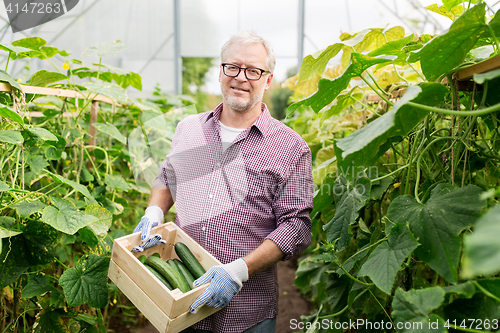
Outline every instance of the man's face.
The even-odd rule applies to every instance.
[[[269,88],[273,75],[264,73],[260,79],[256,81],[247,79],[242,69],[237,77],[229,77],[224,74],[221,65],[219,79],[221,86],[221,90],[225,103],[233,110],[239,112],[244,112],[249,110],[262,101],[264,92]],[[225,57],[221,62],[233,64],[243,68],[252,67],[267,70],[266,63],[267,52],[263,45],[258,42],[253,44],[245,45],[235,44],[229,47]]]

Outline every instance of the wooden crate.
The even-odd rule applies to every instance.
[[[178,332],[190,326],[217,311],[213,308],[204,306],[195,314],[190,313],[188,309],[194,300],[207,288],[208,283],[183,294],[178,288],[170,292],[137,258],[141,255],[149,256],[157,252],[164,261],[170,258],[178,258],[174,249],[174,244],[180,241],[187,245],[191,251],[205,269],[221,263],[198,244],[188,235],[173,223],[169,222],[152,229],[152,234],[160,233],[167,243],[149,248],[141,253],[131,252],[132,247],[141,244],[140,233],[136,233],[119,238],[114,241],[108,276],[126,296],[145,316],[155,327],[159,332]]]

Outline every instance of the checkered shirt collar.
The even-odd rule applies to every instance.
[[[257,119],[249,128],[256,127],[260,133],[264,136],[268,134],[270,129],[272,118],[266,104],[261,102],[261,109],[262,113]],[[208,121],[213,118],[214,124],[219,130],[219,123],[218,121],[223,108],[223,103],[220,103],[215,109],[210,112],[205,122],[209,122]]]

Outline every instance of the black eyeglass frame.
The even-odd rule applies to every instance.
[[[234,64],[228,63],[222,63],[221,65],[223,69],[223,72],[226,76],[231,77],[236,77],[240,74],[241,70],[244,70],[245,77],[249,80],[256,81],[260,80],[263,74],[266,73],[271,73],[270,71],[259,68],[254,67],[250,67],[244,68]],[[256,69],[260,71],[260,75],[259,78],[255,79],[252,79],[248,77],[247,72],[248,69]],[[233,66],[238,68],[238,73],[235,75],[230,75],[226,74],[226,66]]]

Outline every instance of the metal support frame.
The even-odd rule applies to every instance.
[[[301,65],[304,55],[304,51],[305,29],[305,0],[299,0],[298,19],[298,47],[297,56],[298,60],[297,69],[299,69]]]
[[[181,54],[180,19],[180,0],[174,0],[173,23],[174,21],[174,60],[175,76],[174,74],[175,80],[175,94],[182,94],[182,59]]]

